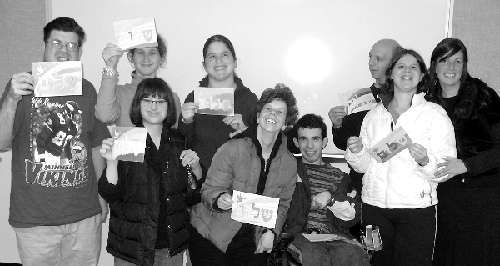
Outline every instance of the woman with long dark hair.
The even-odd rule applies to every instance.
[[[439,185],[439,202],[437,212],[437,229],[434,265],[498,265],[500,258],[500,228],[498,224],[500,217],[500,99],[496,92],[479,79],[470,77],[467,70],[468,57],[466,46],[457,38],[447,38],[438,43],[433,51],[431,59],[429,91],[427,96],[428,100],[439,104],[445,108],[454,126],[457,146],[457,158],[447,158],[445,162],[439,165],[441,169],[436,173],[436,177],[448,176],[449,180]]]

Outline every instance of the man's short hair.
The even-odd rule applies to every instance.
[[[52,30],[56,30],[64,32],[73,32],[77,34],[78,36],[78,45],[80,48],[85,38],[85,33],[81,26],[72,18],[66,17],[58,17],[50,22],[43,28],[44,36],[44,42],[46,43],[51,34]]]
[[[323,139],[327,137],[327,127],[323,120],[321,116],[314,114],[310,113],[312,114],[306,114],[300,118],[294,126],[293,131],[294,137],[298,139],[298,132],[299,128],[307,128],[312,129],[317,128],[321,129],[322,133],[322,137]]]

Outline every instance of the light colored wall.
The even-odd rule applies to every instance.
[[[452,36],[461,39],[467,48],[469,57],[468,70],[472,77],[480,78],[485,82],[500,95],[500,46],[498,45],[500,42],[500,1],[496,0],[483,0],[467,1],[463,0],[459,1],[455,0],[453,11],[453,29]]]
[[[205,73],[202,67],[202,47],[207,38],[214,34],[223,34],[233,42],[238,58],[237,72],[246,86],[259,96],[265,88],[272,87],[278,82],[284,82],[293,90],[298,100],[301,114],[313,112],[327,118],[328,109],[340,104],[337,94],[344,91],[370,86],[372,82],[368,68],[368,53],[373,43],[382,38],[394,38],[404,46],[415,49],[428,61],[432,49],[445,35],[447,0],[359,0],[355,1],[323,0],[308,1],[302,0],[202,0],[179,1],[127,0],[88,0],[84,1],[66,0],[52,0],[52,17],[67,16],[74,17],[88,33],[88,39],[83,48],[84,75],[98,89],[104,64],[100,54],[108,42],[115,43],[112,22],[135,17],[155,17],[158,30],[167,40],[168,51],[166,68],[160,71],[159,76],[166,80],[183,101],[188,92],[193,90]],[[327,53],[315,55],[316,50],[312,48],[304,52],[304,63],[300,64],[303,73],[310,71],[317,72],[323,70],[316,61],[331,62],[331,68],[324,79],[317,82],[305,84],[298,81],[299,75],[290,75],[287,70],[287,54],[294,44],[305,38],[315,39],[326,47]],[[124,56],[118,67],[121,83],[129,82],[132,68]],[[326,151],[339,152],[330,141]]]
[[[0,63],[0,96],[4,91],[5,86],[13,74],[30,70],[32,62],[41,61],[43,54],[43,37],[42,28],[46,23],[46,14],[45,1],[35,0],[18,0],[14,1],[6,0],[0,0],[0,43]],[[8,222],[9,212],[11,180],[11,151],[5,152],[0,151],[0,240],[0,262],[11,263],[20,262],[17,250],[15,234]]]

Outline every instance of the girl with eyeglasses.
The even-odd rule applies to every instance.
[[[191,150],[186,150],[184,137],[171,126],[175,123],[177,115],[171,90],[165,81],[159,78],[148,78],[139,83],[130,108],[130,119],[135,126],[147,128],[146,148],[143,162],[118,161],[112,157],[113,138],[107,139],[102,142],[101,154],[107,161],[107,167],[99,181],[99,194],[110,204],[111,214],[110,219],[107,251],[115,257],[115,265],[183,265],[183,251],[187,249],[189,236],[187,226],[189,220],[188,207],[195,203],[194,196],[200,192],[188,185],[188,175],[192,174],[194,179],[199,181],[196,187],[200,188],[202,171],[197,154]],[[191,174],[187,168],[193,169]]]

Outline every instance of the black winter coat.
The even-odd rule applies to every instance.
[[[160,149],[160,154],[166,154],[166,158],[162,160],[161,168],[162,176],[158,176],[151,163],[153,159],[150,153],[151,145],[154,145],[149,134],[143,163],[123,161],[118,161],[118,181],[116,185],[110,184],[107,180],[105,170],[99,181],[99,194],[110,204],[110,214],[109,231],[107,243],[107,251],[114,256],[138,265],[154,265],[154,260],[160,210],[160,201],[166,202],[166,216],[169,248],[171,256],[178,254],[187,248],[189,235],[186,226],[189,221],[188,207],[199,201],[199,189],[203,180],[199,180],[198,191],[188,190],[187,169],[181,165],[180,155],[185,146],[183,136],[173,129],[163,128]],[[160,199],[159,189],[164,189],[164,197]]]

